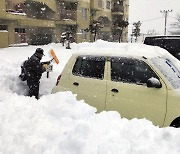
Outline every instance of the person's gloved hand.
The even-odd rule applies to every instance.
[[[48,66],[51,62],[51,60],[49,61],[41,62],[41,65],[47,64]]]
[[[49,65],[47,64],[43,64],[43,66],[46,70],[47,69]]]
[[[49,65],[51,62],[52,61],[48,61],[45,63]]]

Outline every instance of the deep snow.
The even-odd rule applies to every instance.
[[[91,50],[95,47],[98,52],[109,50],[111,47],[111,50],[124,50],[133,51],[137,54],[141,54],[144,50],[141,51],[140,46],[136,44],[126,45],[121,42],[121,48],[118,43],[111,43],[100,41],[92,43],[71,44],[72,50],[65,49],[61,44],[52,44],[41,46],[45,51],[45,57],[43,57],[42,61],[50,60],[51,58],[48,53],[50,49],[54,49],[59,59],[60,64],[53,63],[54,69],[49,78],[46,77],[46,74],[43,74],[40,86],[40,92],[41,98],[38,100],[25,96],[27,92],[27,88],[25,83],[19,80],[18,76],[20,72],[20,66],[23,61],[33,54],[37,46],[12,47],[0,49],[0,119],[0,154],[170,154],[180,154],[180,129],[170,128],[171,127],[161,128],[155,126],[149,121],[145,119],[136,119],[128,120],[120,117],[119,113],[111,111],[106,113],[106,111],[96,114],[96,109],[88,105],[83,101],[77,101],[76,96],[69,92],[62,92],[55,94],[51,94],[51,88],[55,85],[56,79],[72,54],[73,53],[82,50]],[[159,47],[148,47],[157,52],[162,53]],[[147,56],[153,56],[152,53],[148,53]]]

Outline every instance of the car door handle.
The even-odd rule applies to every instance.
[[[74,81],[73,85],[78,86],[79,86],[79,83],[75,82]]]
[[[115,93],[116,93],[120,92],[116,89],[112,89],[111,91]]]

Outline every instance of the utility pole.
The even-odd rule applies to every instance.
[[[166,35],[166,31],[167,27],[166,29],[167,21],[167,17],[169,12],[172,12],[172,10],[164,10],[162,11],[163,10],[159,11],[164,14],[165,20],[165,26],[164,35]]]

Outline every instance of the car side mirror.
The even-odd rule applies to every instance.
[[[147,87],[152,88],[161,88],[162,86],[161,82],[156,78],[152,77],[153,78],[148,79],[147,83]]]

